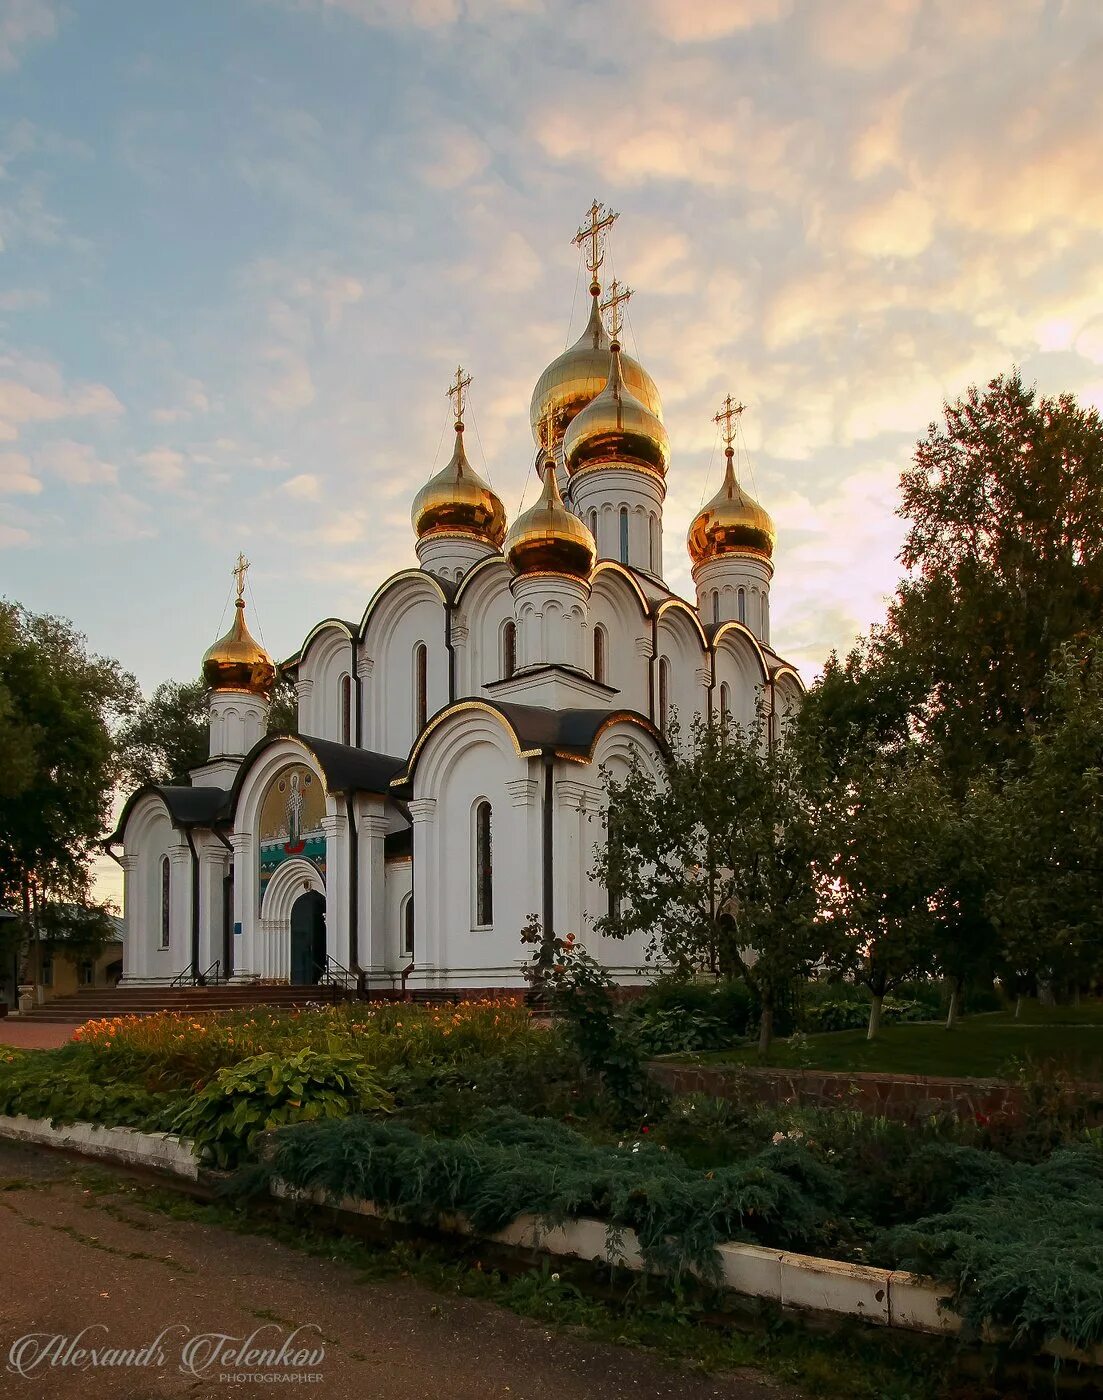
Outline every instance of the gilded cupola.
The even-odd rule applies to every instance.
[[[435,536],[459,536],[479,540],[496,550],[501,547],[506,531],[505,513],[501,500],[470,464],[465,453],[463,413],[465,392],[472,379],[458,368],[456,379],[448,393],[453,399],[455,414],[455,446],[450,462],[424,485],[415,497],[412,508],[413,527],[419,541]]]
[[[740,488],[734,470],[734,447],[729,443],[726,449],[726,462],[724,478],[720,491],[703,507],[692,522],[688,536],[688,549],[694,565],[698,566],[720,557],[742,554],[771,560],[776,540],[776,531],[772,520],[766,510]]]
[[[606,385],[573,419],[563,440],[563,458],[571,476],[592,465],[640,467],[665,477],[670,453],[669,437],[661,419],[628,387],[623,374],[623,357],[619,341],[615,339],[610,342],[609,368]]]
[[[588,578],[596,557],[596,545],[592,534],[583,521],[569,511],[564,504],[558,487],[554,462],[546,456],[543,466],[543,489],[536,503],[514,521],[506,536],[502,550],[514,575],[549,573]]]
[[[553,360],[537,381],[530,403],[530,422],[535,442],[542,445],[545,440],[545,427],[550,417],[553,433],[552,446],[561,441],[573,418],[605,387],[610,369],[610,340],[602,320],[601,285],[598,276],[604,257],[604,237],[619,215],[595,201],[588,213],[588,221],[580,227],[573,241],[584,253],[590,277],[591,308],[587,325],[580,338]],[[622,354],[621,373],[626,387],[661,421],[662,407],[658,389],[648,373],[635,359]]]
[[[244,581],[249,564],[241,554],[234,571],[237,587],[234,621],[228,632],[208,649],[203,658],[202,674],[211,691],[226,691],[255,694],[268,699],[275,681],[276,668],[269,654],[250,634],[245,618]]]

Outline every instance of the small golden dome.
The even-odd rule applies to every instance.
[[[612,341],[610,348],[610,367],[605,387],[573,419],[563,440],[563,454],[567,469],[572,475],[592,464],[640,466],[665,476],[669,460],[669,437],[661,420],[625,385],[622,367],[623,359],[619,343]]]
[[[209,648],[203,659],[202,673],[211,690],[250,693],[269,698],[275,679],[276,668],[269,654],[251,635],[245,621],[245,600],[240,594],[236,600],[234,621],[229,631]]]
[[[610,368],[609,355],[610,342],[601,318],[599,303],[600,287],[596,282],[591,284],[592,305],[588,323],[581,337],[550,364],[537,381],[530,403],[530,422],[535,442],[542,443],[545,435],[543,427],[549,414],[553,417],[553,441],[561,439],[575,415],[605,387]],[[623,354],[621,368],[625,386],[662,422],[662,405],[658,389],[648,372],[633,358]]]
[[[464,451],[462,419],[455,423],[456,445],[450,462],[423,486],[414,499],[412,510],[413,526],[418,540],[434,535],[464,536],[480,539],[496,549],[500,549],[506,530],[505,512],[501,501],[470,464]]]
[[[726,451],[726,468],[722,488],[702,509],[693,521],[688,534],[688,549],[694,565],[700,565],[718,557],[741,553],[771,559],[776,541],[776,533],[773,521],[765,509],[740,489],[733,470],[734,449],[729,446]]]
[[[582,520],[566,509],[560,493],[553,461],[545,460],[543,489],[536,503],[514,521],[507,534],[503,549],[513,574],[548,572],[588,578],[596,559],[596,545],[592,534]]]

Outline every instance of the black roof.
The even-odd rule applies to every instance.
[[[144,784],[129,797],[120,815],[115,832],[103,843],[106,847],[120,840],[132,810],[138,801],[146,795],[155,794],[161,798],[174,825],[179,827],[190,826],[208,827],[228,817],[232,809],[230,792],[218,787],[153,784]]]
[[[302,735],[299,740],[313,752],[322,768],[329,789],[339,791],[363,791],[382,795],[388,793],[391,780],[405,767],[405,759],[313,737]]]

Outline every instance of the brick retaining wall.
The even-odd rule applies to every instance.
[[[751,1066],[731,1067],[652,1061],[648,1071],[666,1090],[677,1095],[702,1094],[714,1097],[768,1103],[789,1103],[807,1107],[850,1107],[872,1115],[911,1120],[935,1113],[952,1113],[961,1118],[1022,1117],[1029,1103],[1022,1087],[997,1080],[773,1068]],[[1103,1122],[1103,1085],[1074,1085],[1074,1093],[1092,1122]]]

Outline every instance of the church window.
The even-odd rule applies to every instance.
[[[649,513],[648,519],[649,570],[653,573],[658,572],[657,565],[658,550],[657,545],[657,519],[654,513]]]
[[[719,591],[714,589],[712,593],[712,619],[714,624],[719,624]]]
[[[664,736],[667,736],[670,716],[669,711],[669,684],[670,664],[668,658],[661,656],[658,666],[658,699],[659,727]]]
[[[493,866],[492,843],[492,812],[490,803],[484,800],[477,804],[475,811],[475,922],[477,927],[487,927],[493,924]]]
[[[516,625],[514,621],[508,620],[503,624],[502,635],[502,657],[501,670],[502,678],[508,680],[514,676],[516,669],[516,654],[517,648]]]
[[[352,682],[350,674],[343,674],[340,683],[340,701],[341,709],[340,732],[340,741],[344,744],[349,746],[352,742]]]
[[[599,625],[594,628],[593,640],[594,646],[594,659],[593,672],[594,680],[603,685],[606,681],[606,637],[604,628]]]
[[[739,622],[746,624],[746,597],[745,588],[739,587],[737,595],[737,613]]]
[[[769,630],[768,597],[764,591],[760,596],[761,614],[761,621],[760,636],[763,641],[768,641],[769,635]]]
[[[416,724],[418,734],[425,728],[428,716],[428,705],[427,648],[424,643],[417,643],[414,653]]]
[[[53,984],[53,961],[52,954],[48,952],[43,952],[41,962],[41,979],[43,987],[51,987]]]
[[[622,506],[619,515],[619,530],[620,562],[626,565],[629,561],[629,515],[627,507]]]
[[[596,542],[598,526],[598,515],[596,510],[591,510],[589,516],[589,526],[591,533],[594,537]]]
[[[165,949],[169,948],[171,908],[170,900],[171,896],[171,877],[169,856],[165,855],[161,857],[160,868],[160,948]]]
[[[412,959],[414,954],[414,903],[412,894],[407,896],[403,904],[401,917],[402,951],[403,955]]]
[[[730,716],[730,690],[727,683],[722,683],[720,687],[720,722],[722,732],[726,729]]]

